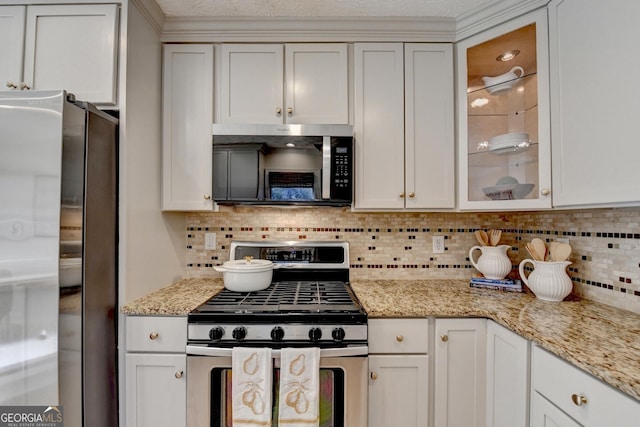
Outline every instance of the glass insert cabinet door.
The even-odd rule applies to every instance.
[[[547,23],[546,9],[515,19],[459,42],[457,46],[459,98],[459,207],[463,210],[510,210],[551,208],[551,198],[548,54]]]

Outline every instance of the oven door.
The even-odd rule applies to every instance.
[[[322,414],[319,427],[367,427],[368,367],[368,360],[366,356],[346,357],[326,357],[322,354],[320,361],[321,395],[320,402]],[[231,370],[232,362],[231,357],[187,355],[187,427],[231,427]],[[279,359],[274,357],[274,394],[278,391]],[[277,427],[277,420],[273,420],[272,426]],[[278,401],[274,395],[273,402]]]

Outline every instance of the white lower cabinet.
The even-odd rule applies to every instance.
[[[434,427],[485,427],[486,353],[486,319],[448,319],[435,319],[434,372]]]
[[[532,394],[531,427],[552,426],[572,426],[601,427],[605,426],[626,427],[638,426],[640,418],[640,402],[607,385],[594,377],[565,361],[534,345],[531,352],[531,372]]]
[[[529,416],[528,406],[530,385],[529,380],[529,341],[488,319],[487,324],[487,376],[486,393],[487,427],[527,427]]]
[[[368,422],[368,427],[387,427],[391,426],[414,427],[424,427],[428,425],[429,391],[428,373],[429,361],[427,353],[429,339],[428,329],[429,319],[370,319],[368,324],[369,338],[369,368],[370,372]]]
[[[578,423],[562,411],[552,403],[547,400],[537,392],[534,391],[532,395],[531,404],[531,426],[548,427],[581,427]]]
[[[126,427],[186,427],[186,357],[185,350],[187,326],[185,317],[128,316],[126,320],[126,383],[125,387],[126,399]]]

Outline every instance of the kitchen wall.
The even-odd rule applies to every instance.
[[[231,207],[221,207],[218,213],[188,213],[186,219],[187,247],[186,263],[187,277],[215,277],[219,275],[212,267],[228,260],[231,240],[346,240],[350,242],[351,279],[419,279],[450,278],[467,279],[477,272],[469,260],[469,249],[477,243],[474,236],[475,229],[503,229],[502,243],[510,245],[509,255],[515,268],[521,260],[529,257],[523,245],[536,236],[549,241],[559,238],[567,238],[574,249],[568,271],[574,283],[574,294],[610,305],[640,313],[640,208],[538,212],[492,213],[354,213],[347,209],[325,208],[302,209]],[[436,235],[445,236],[445,254],[432,254],[432,237]],[[204,250],[204,232],[216,232],[217,250]]]

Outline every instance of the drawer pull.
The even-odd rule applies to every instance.
[[[175,374],[175,378],[177,379],[181,379],[183,376],[183,371],[177,371]]]
[[[441,339],[443,342],[447,342],[448,340],[448,336],[446,334],[442,334],[444,335],[441,335]]]
[[[152,332],[151,334],[150,332],[149,338],[152,340],[156,340],[158,337],[160,335],[156,332]]]
[[[572,394],[571,398],[573,402],[576,406],[582,406],[583,404],[587,404],[587,399],[585,396],[574,394]]]
[[[397,335],[396,337],[396,341],[399,342],[403,342],[404,340],[404,339],[403,335]]]
[[[371,372],[370,375],[371,379],[375,381],[376,379],[377,381],[377,374],[375,372]]]

